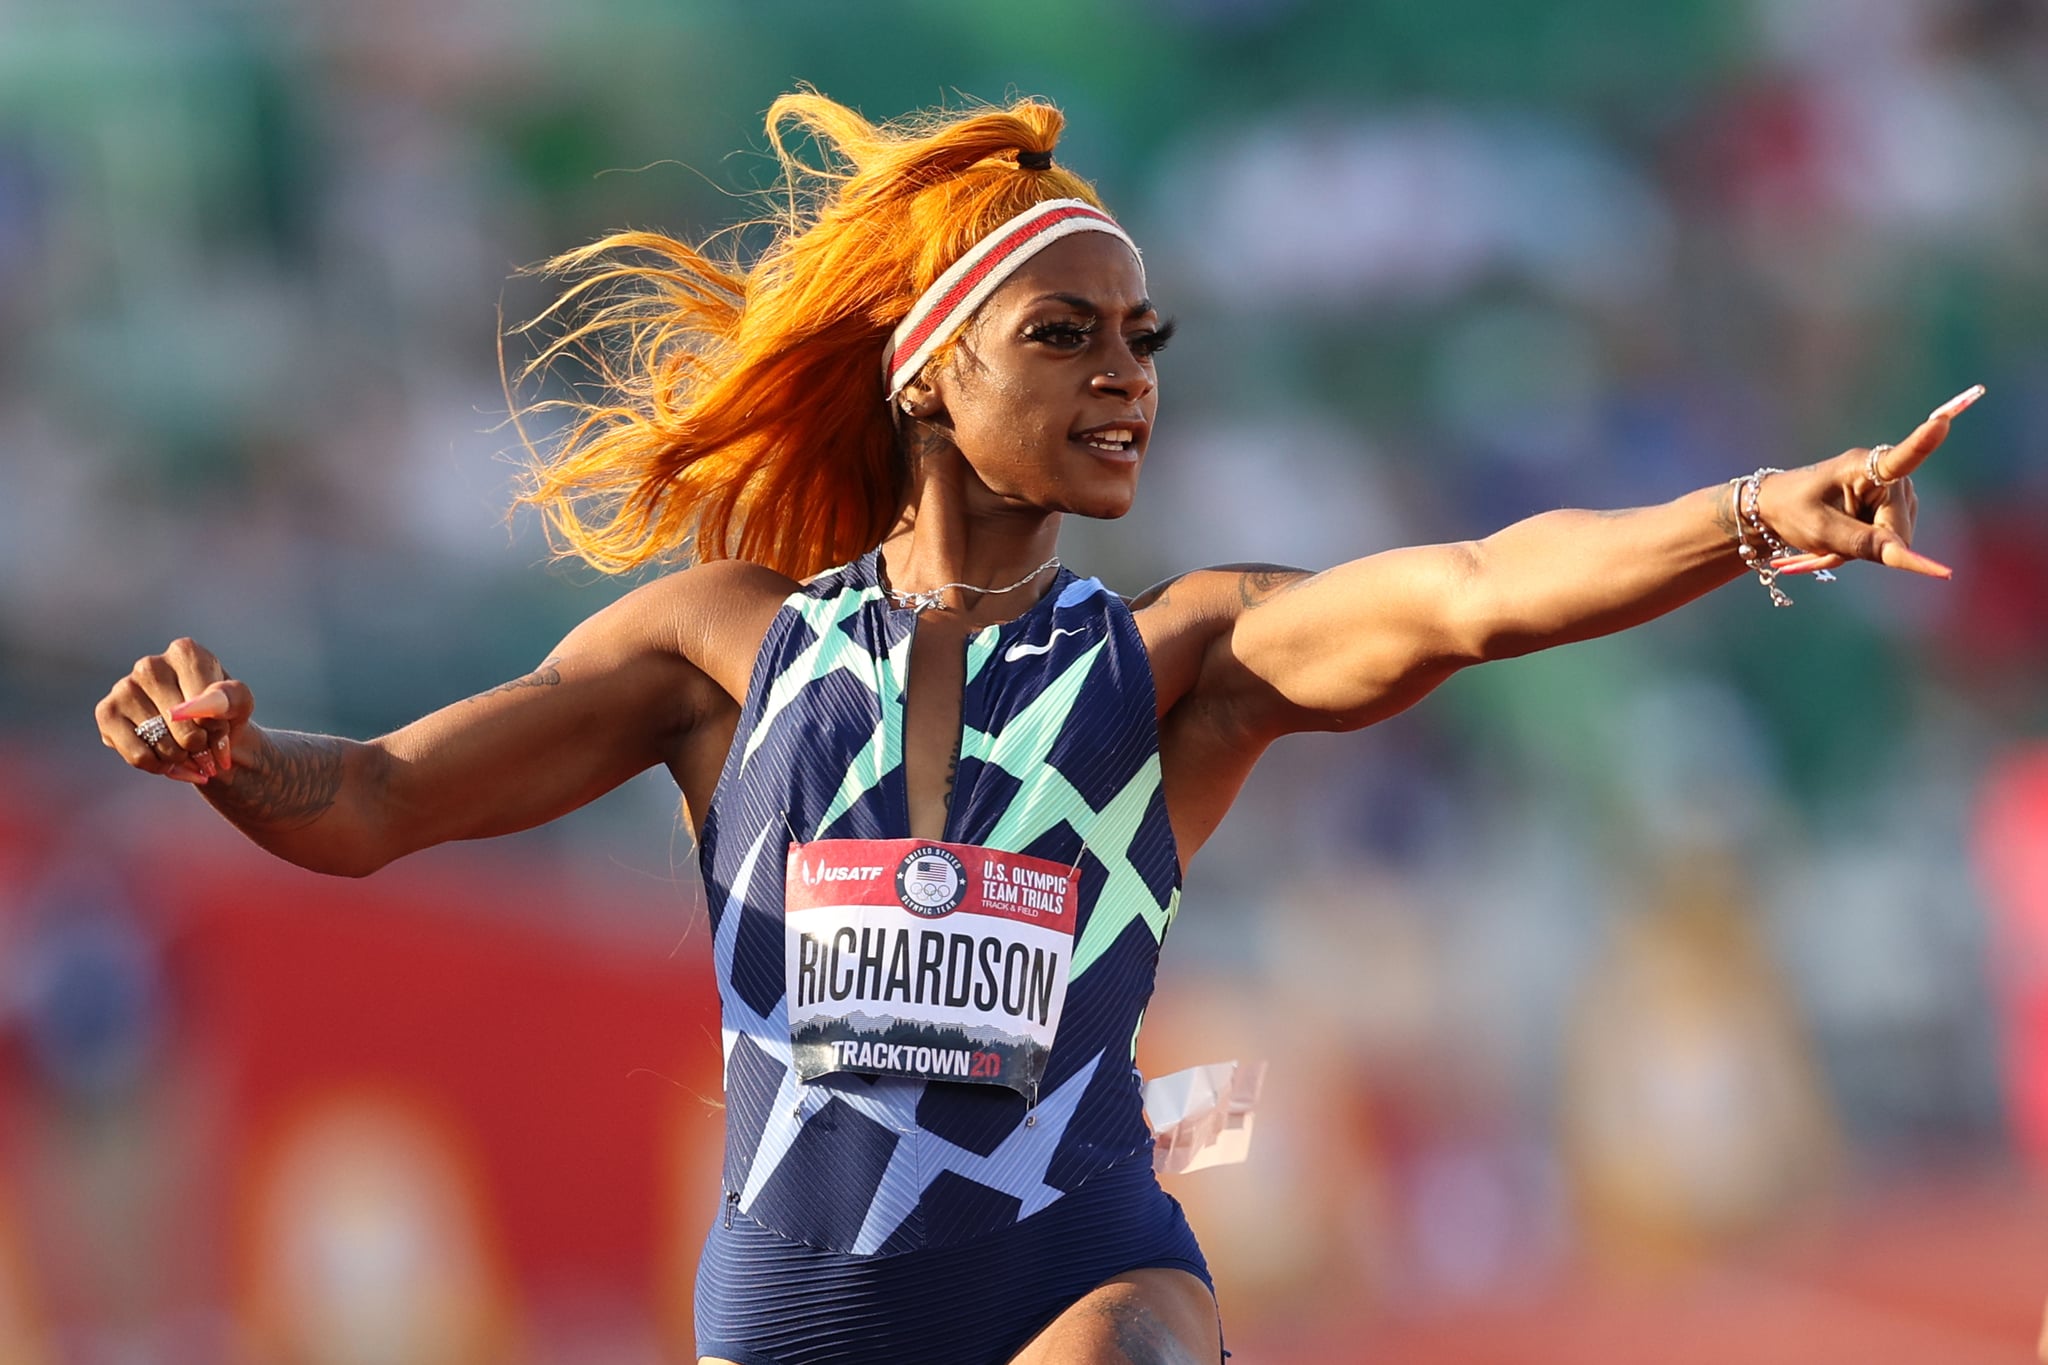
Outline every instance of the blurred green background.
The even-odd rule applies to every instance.
[[[1243,1359],[1684,1359],[1562,1343],[1556,1323],[1627,1311],[1700,1346],[1699,1277],[1785,1255],[1868,1311],[1791,1327],[1785,1359],[1966,1359],[2028,1339],[2048,1241],[2018,1230],[2048,1138],[2041,1060],[2048,806],[2031,783],[2048,721],[2048,11],[2034,0],[1439,0],[1043,0],[1038,4],[420,0],[208,5],[0,1],[0,704],[12,719],[0,811],[0,1359],[682,1360],[690,1229],[625,1235],[611,1260],[529,1254],[557,1232],[497,1231],[513,1266],[467,1327],[311,1332],[314,1309],[256,1308],[228,1235],[190,1229],[233,1222],[235,1147],[212,1125],[265,1122],[254,1098],[215,1111],[191,1059],[242,1056],[235,1031],[192,1032],[216,887],[263,875],[186,792],[131,775],[95,744],[90,707],[135,658],[189,633],[253,685],[263,721],[367,737],[521,671],[626,585],[548,562],[535,525],[505,516],[514,472],[497,337],[549,297],[518,269],[623,225],[700,239],[749,216],[772,171],[759,120],[774,96],[804,81],[878,119],[936,103],[1042,94],[1069,114],[1060,160],[1092,178],[1144,247],[1154,295],[1180,322],[1138,510],[1119,524],[1068,527],[1066,558],[1126,594],[1196,564],[1258,558],[1319,566],[1403,543],[1474,536],[1554,505],[1622,506],[1904,435],[1932,406],[1977,381],[1990,390],[1920,477],[1922,548],[1958,569],[1947,585],[1857,566],[1778,612],[1747,582],[1630,635],[1473,672],[1375,731],[1280,744],[1194,869],[1140,1061],[1154,1071],[1235,1054],[1274,1059],[1251,1162],[1177,1184],[1218,1267],[1232,1343]],[[532,894],[503,923],[637,970],[683,956],[674,991],[710,993],[673,786],[652,775],[551,828],[349,888],[374,905],[423,874]],[[1943,1269],[1872,1272],[1921,1289],[1902,1335],[1898,1294],[1841,1289],[1844,1246],[1933,1244],[1928,1208],[1957,1219]],[[717,1114],[699,1095],[695,1123],[648,1142],[706,1150]],[[290,925],[301,882],[283,880],[262,923]],[[408,917],[371,912],[401,955]],[[479,1027],[473,1066],[509,1067]]]

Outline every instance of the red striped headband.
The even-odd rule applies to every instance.
[[[893,400],[943,343],[947,341],[1005,280],[1033,256],[1058,239],[1081,232],[1102,232],[1115,236],[1137,253],[1137,247],[1123,229],[1103,211],[1078,199],[1057,199],[1040,202],[989,232],[924,291],[890,339],[885,365],[888,400]]]

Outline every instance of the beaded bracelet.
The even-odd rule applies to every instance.
[[[1793,599],[1776,583],[1781,571],[1771,561],[1801,553],[1778,537],[1764,522],[1758,509],[1761,486],[1765,477],[1785,471],[1775,467],[1761,467],[1747,476],[1729,480],[1734,489],[1737,552],[1744,565],[1756,573],[1760,583],[1767,589],[1774,607],[1793,606]],[[1834,575],[1826,570],[1819,570],[1813,575],[1815,582],[1834,582]],[[1758,544],[1750,544],[1752,532]]]

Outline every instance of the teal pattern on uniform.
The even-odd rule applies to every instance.
[[[727,761],[704,821],[700,856],[712,915],[729,1111],[724,1175],[727,1205],[786,1238],[835,1251],[881,1256],[954,1244],[1010,1225],[1048,1206],[1105,1167],[1150,1145],[1133,1058],[1137,1029],[1153,988],[1160,944],[1178,906],[1181,872],[1161,788],[1154,685],[1148,657],[1128,607],[1100,583],[1061,569],[1045,595],[1018,619],[974,633],[967,642],[960,761],[944,838],[1053,860],[1081,868],[1080,908],[1066,1005],[1036,1105],[999,1086],[840,1074],[800,1083],[792,1069],[784,990],[784,867],[791,842],[908,837],[910,830],[903,764],[903,706],[915,615],[891,604],[879,581],[878,551],[809,581],[785,602],[765,636]]]

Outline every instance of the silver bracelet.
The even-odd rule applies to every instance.
[[[1734,488],[1737,552],[1746,567],[1755,572],[1760,583],[1767,589],[1774,607],[1793,606],[1793,600],[1777,583],[1780,573],[1771,560],[1802,553],[1782,540],[1764,522],[1758,509],[1763,478],[1785,471],[1775,467],[1761,467],[1749,475],[1729,481]],[[1834,582],[1831,571],[1819,570],[1814,575],[1815,582]]]

